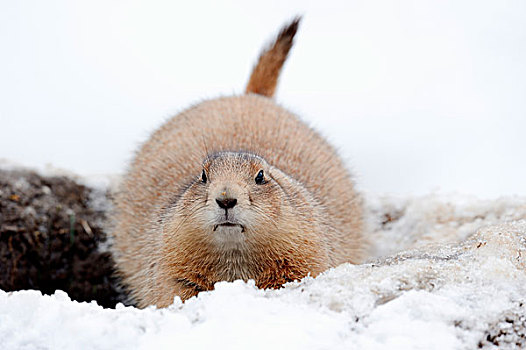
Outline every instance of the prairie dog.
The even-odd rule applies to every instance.
[[[197,104],[167,121],[139,149],[116,195],[112,234],[114,239],[113,251],[120,277],[139,307],[151,305],[167,307],[176,295],[185,300],[203,291],[213,289],[215,282],[253,279],[259,288],[278,288],[287,282],[301,279],[309,274],[314,276],[327,269],[345,262],[358,263],[363,259],[365,243],[362,226],[362,205],[349,174],[332,146],[296,116],[278,105],[272,99],[282,66],[292,45],[300,20],[296,18],[282,29],[273,43],[263,51],[252,73],[244,95],[213,99]]]

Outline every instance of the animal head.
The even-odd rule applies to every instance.
[[[291,195],[286,188],[291,186],[290,180],[279,170],[271,166],[262,158],[253,154],[242,152],[221,152],[208,156],[203,163],[201,172],[197,174],[177,203],[170,211],[174,225],[170,225],[171,234],[176,235],[179,239],[206,240],[219,250],[239,249],[256,244],[264,245],[270,240],[281,239],[275,235],[283,229],[282,222],[290,221],[290,216],[293,211],[292,204],[287,198]]]

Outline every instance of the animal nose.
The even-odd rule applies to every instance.
[[[223,198],[221,199],[216,199],[216,201],[219,206],[220,207],[224,209],[230,209],[234,207],[237,203],[237,199],[233,198]]]

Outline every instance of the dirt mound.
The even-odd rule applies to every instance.
[[[44,177],[30,171],[22,170],[0,170],[0,289],[11,291],[26,289],[37,289],[46,294],[51,294],[58,289],[65,291],[73,299],[79,301],[88,301],[95,300],[104,307],[114,307],[116,303],[124,301],[124,293],[119,289],[117,281],[113,274],[113,260],[109,252],[99,248],[106,243],[106,235],[103,230],[105,211],[92,205],[93,190],[66,177]],[[108,194],[101,193],[102,200],[107,202]]]

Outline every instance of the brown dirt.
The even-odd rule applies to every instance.
[[[98,304],[107,307],[114,307],[117,302],[123,302],[125,297],[113,274],[113,260],[109,252],[98,248],[106,243],[106,236],[102,228],[105,217],[105,209],[95,209],[92,204],[93,190],[66,177],[44,177],[30,171],[22,170],[7,171],[0,169],[0,289],[11,291],[26,289],[35,289],[51,295],[56,289],[65,290],[73,300],[82,301],[96,300]],[[99,202],[109,203],[108,194],[100,193]]]
[[[518,307],[500,316],[498,320],[493,324],[489,328],[485,333],[483,339],[479,343],[479,348],[498,348],[499,350],[508,349],[526,349],[526,305],[523,303],[519,303]]]

